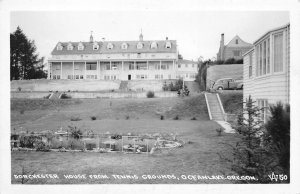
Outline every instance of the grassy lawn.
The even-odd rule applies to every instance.
[[[235,114],[239,114],[243,107],[243,91],[241,90],[232,90],[226,91],[226,90],[219,93],[219,95],[221,100],[223,104],[224,110],[226,113]]]
[[[234,143],[237,137],[233,134],[225,134],[218,136],[215,129],[219,127],[214,121],[209,121],[203,95],[184,98],[123,99],[96,99],[66,100],[54,105],[47,101],[38,102],[34,100],[11,100],[11,125],[16,131],[25,130],[33,131],[50,130],[56,131],[60,127],[65,128],[70,125],[79,127],[83,131],[92,129],[96,133],[104,133],[108,131],[112,133],[177,133],[178,138],[188,143],[181,148],[174,149],[170,151],[157,152],[152,154],[96,153],[81,153],[32,152],[12,151],[12,183],[20,183],[20,180],[14,179],[13,174],[22,174],[22,166],[26,172],[33,172],[37,174],[57,174],[61,179],[37,179],[29,180],[27,184],[55,184],[116,183],[144,183],[148,184],[173,183],[233,183],[228,180],[188,180],[180,179],[181,175],[220,175],[233,173],[228,165],[218,157],[218,153],[229,154],[230,149],[221,143]],[[110,179],[65,179],[64,175],[72,174],[101,175],[107,175]],[[141,175],[175,175],[179,179],[143,179]],[[137,175],[139,179],[116,179],[111,175]],[[69,121],[72,116],[80,117],[81,121]],[[98,120],[92,121],[90,116],[96,116]],[[160,115],[164,115],[166,120],[160,120]],[[180,120],[172,120],[177,114]],[[198,120],[190,120],[194,116]],[[19,110],[25,110],[22,115]]]

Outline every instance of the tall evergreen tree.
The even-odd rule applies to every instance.
[[[16,31],[10,34],[10,73],[11,71],[10,80],[29,79],[44,78],[47,76],[46,75],[43,71],[43,58],[39,60],[38,54],[36,54],[36,49],[37,51],[35,44],[33,40],[29,40],[23,32],[20,27],[17,27]]]

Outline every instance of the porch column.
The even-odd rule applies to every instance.
[[[110,60],[110,79],[111,81],[112,68],[112,64]]]
[[[100,63],[101,62],[97,61],[97,69],[96,67],[97,71],[97,79],[100,79]]]
[[[75,74],[74,61],[73,62],[73,75],[72,79],[75,79]]]
[[[48,71],[47,78],[50,79],[50,74],[51,69],[50,65],[51,67],[51,62],[48,62]]]
[[[85,60],[84,73],[84,79],[86,79],[86,62]]]
[[[159,79],[161,79],[161,75],[163,75],[161,73],[162,69],[161,71],[162,61],[160,59],[160,68],[159,73],[160,71]]]
[[[61,64],[61,68],[60,79],[62,79],[62,61]]]
[[[122,80],[125,79],[124,76],[124,61],[122,61],[122,69],[121,74]]]
[[[173,76],[171,76],[171,80],[174,75],[175,77],[175,60],[173,60]]]
[[[147,79],[149,79],[149,63],[147,59]]]

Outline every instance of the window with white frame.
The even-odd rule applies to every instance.
[[[143,43],[139,42],[137,45],[137,49],[142,49],[143,47]]]
[[[157,43],[156,42],[152,42],[150,46],[151,49],[157,49]]]
[[[58,43],[57,48],[57,50],[62,50],[63,48],[62,44],[60,43]]]
[[[249,78],[252,77],[252,72],[253,62],[252,55],[253,57],[253,52],[250,52],[249,55]]]
[[[171,48],[172,46],[171,47],[171,42],[166,42],[165,48],[166,47],[167,48]]]
[[[270,73],[270,42],[269,38],[267,38],[260,42],[256,47],[256,75],[258,76],[262,76]]]
[[[86,70],[97,70],[97,63],[87,63],[86,66]]]
[[[112,43],[108,43],[107,45],[107,49],[111,50],[112,48],[113,50],[113,44]]]
[[[72,43],[69,43],[67,47],[67,50],[73,50],[73,46]]]
[[[257,99],[258,107],[260,110],[260,118],[262,122],[263,120],[264,124],[267,120],[269,115],[269,113],[268,100],[266,99]]]
[[[127,49],[128,48],[128,44],[126,43],[122,43],[121,48],[122,49]]]
[[[283,70],[283,33],[279,33],[274,35],[274,72],[282,72]]]
[[[98,42],[97,44],[96,41],[93,45],[93,50],[98,50],[99,48]]]
[[[169,69],[169,65],[167,64],[162,64],[161,67],[162,70],[168,70]]]
[[[117,70],[118,69],[118,65],[114,63],[112,65],[112,70]]]
[[[117,78],[117,76],[115,75],[111,75],[111,80],[116,80]]]
[[[78,45],[78,50],[84,50],[84,45],[80,42]]]
[[[160,70],[161,66],[160,64],[155,64],[155,70]]]

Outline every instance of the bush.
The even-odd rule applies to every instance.
[[[155,95],[153,91],[148,91],[147,94],[147,98],[154,98]]]
[[[191,118],[191,120],[197,120],[196,117],[192,117],[194,118]]]
[[[20,91],[23,89],[20,87],[18,87],[17,90]]]
[[[164,116],[162,114],[160,117],[160,120],[164,120]]]
[[[50,150],[50,146],[46,145],[44,142],[40,141],[41,142],[37,142],[35,146],[37,152],[38,151],[49,152]]]
[[[25,110],[23,109],[21,109],[20,112],[20,114],[24,114]]]
[[[80,117],[76,117],[73,116],[69,119],[72,121],[80,121],[82,119]]]
[[[78,140],[81,136],[82,134],[81,130],[79,129],[76,128],[78,127],[74,127],[68,126],[71,131],[71,137],[73,137],[73,138]]]
[[[169,88],[166,83],[166,81],[165,81],[162,88],[164,92],[165,91],[168,91],[169,89]]]
[[[60,98],[63,99],[71,99],[71,96],[67,95],[68,94],[63,93]]]
[[[266,127],[266,132],[264,136],[264,145],[273,156],[276,162],[274,163],[277,167],[277,174],[286,174],[289,178],[290,170],[290,107],[288,104],[286,107],[280,102],[275,105],[270,106],[271,116],[265,127]]]
[[[96,116],[91,116],[91,118],[90,116],[91,120],[96,120],[97,119]]]
[[[126,115],[125,119],[128,120],[130,119],[129,115]]]
[[[177,115],[172,119],[175,120],[179,120],[179,116]]]
[[[29,136],[21,136],[20,141],[20,147],[29,148],[34,148],[36,144],[37,143],[41,141],[41,137],[31,135]]]
[[[68,143],[68,148],[72,149],[73,150],[83,150],[85,149],[84,142],[80,141],[81,140],[77,140],[73,139],[75,140],[69,140]]]

